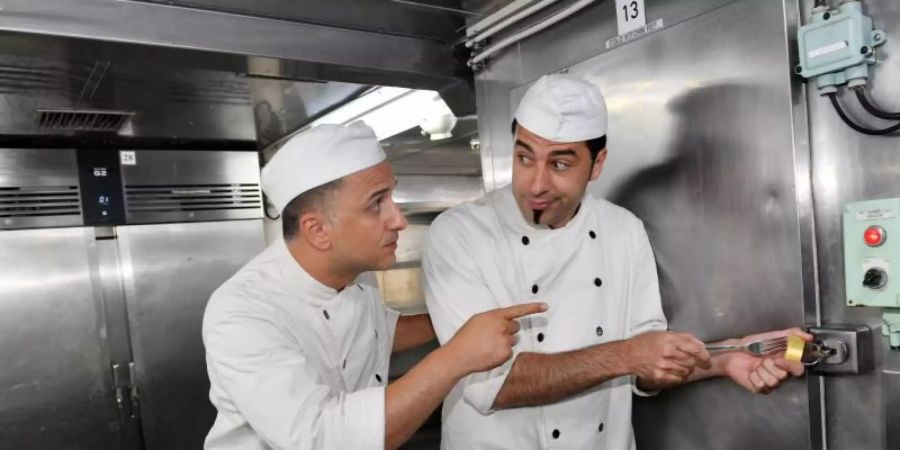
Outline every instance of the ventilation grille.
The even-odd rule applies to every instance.
[[[64,186],[60,187],[0,187],[0,217],[4,218],[19,217],[65,216],[76,216],[81,215],[79,191],[77,186]]]
[[[259,209],[262,204],[259,184],[218,184],[216,185],[184,185],[162,186],[145,186],[129,185],[125,186],[127,207],[128,213],[141,212],[162,212]]]
[[[58,110],[40,109],[38,117],[38,126],[43,129],[54,130],[103,131],[110,132],[119,132],[134,114],[129,112],[86,110]]]

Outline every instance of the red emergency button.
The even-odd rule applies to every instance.
[[[864,240],[867,245],[871,247],[876,247],[880,246],[885,242],[886,238],[886,231],[880,226],[871,226],[866,229],[864,236]]]

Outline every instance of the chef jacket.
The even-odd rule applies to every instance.
[[[454,207],[439,216],[431,225],[423,259],[427,307],[440,342],[445,344],[472,315],[495,308],[536,301],[547,302],[548,312],[519,320],[522,326],[514,352],[554,353],[570,351],[668,328],[662,309],[654,257],[642,222],[627,210],[587,193],[571,222],[557,230],[526,222],[516,204],[510,187],[491,192],[479,200]],[[467,376],[454,387],[443,406],[442,448],[446,450],[479,449],[634,449],[632,425],[632,393],[647,395],[636,388],[634,377],[616,378],[570,398],[552,404],[495,411],[491,408],[515,358],[493,370]]]
[[[289,252],[284,242],[279,239],[214,292],[204,313],[203,330],[207,367],[211,384],[210,399],[219,412],[205,443],[206,449],[383,449],[385,436],[385,391],[390,353],[398,314],[385,308],[373,279],[362,277],[339,292],[320,283],[302,269]]]

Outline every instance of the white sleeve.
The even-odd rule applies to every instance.
[[[429,231],[423,255],[424,289],[427,307],[438,338],[442,345],[446,344],[472,315],[499,307],[477,267],[470,246],[472,236],[465,240],[460,226],[442,215],[433,222]],[[513,364],[515,356],[504,364],[490,371],[472,374],[462,379],[464,399],[482,414],[490,414],[495,400]],[[520,351],[514,347],[514,354]]]
[[[204,328],[204,339],[211,382],[226,394],[249,425],[268,445],[276,449],[383,449],[385,436],[385,390],[383,386],[364,389],[350,393],[331,394],[328,387],[319,380],[328,374],[317,373],[310,367],[302,351],[269,320],[248,315],[231,314],[209,322]]]
[[[650,243],[642,222],[638,221],[637,232],[633,234],[632,248],[634,257],[632,261],[629,303],[629,323],[628,338],[652,331],[664,331],[668,328],[667,320],[662,309],[656,263]],[[635,376],[631,378],[633,393],[642,396],[653,395],[657,392],[646,392],[637,388]]]

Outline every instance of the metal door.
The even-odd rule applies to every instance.
[[[661,0],[647,3],[648,20],[664,19],[663,29],[618,47],[606,48],[603,42],[616,36],[615,2],[597,2],[572,18],[522,42],[496,57],[476,77],[486,186],[498,187],[510,181],[512,157],[511,115],[526,88],[542,74],[562,70],[591,79],[605,93],[609,110],[609,155],[600,178],[588,189],[635,212],[645,223],[657,259],[663,305],[672,329],[691,332],[708,341],[802,324],[815,312],[815,286],[805,271],[812,265],[808,195],[802,182],[808,149],[801,144],[804,120],[798,120],[797,82],[788,75],[791,70],[786,12],[797,4],[743,0]],[[654,398],[637,400],[633,422],[639,449],[800,449],[813,447],[810,424],[818,421],[817,400],[803,381],[793,380],[769,396],[754,396],[722,378],[667,391]]]
[[[150,450],[199,449],[213,422],[216,413],[208,399],[209,385],[205,364],[205,354],[201,336],[202,317],[206,303],[214,290],[231,276],[244,264],[264,248],[261,220],[124,226],[117,229],[120,249],[140,407],[145,449]]]
[[[14,449],[121,449],[117,415],[112,396],[109,360],[104,342],[103,296],[97,294],[92,278],[98,274],[92,267],[94,234],[90,228],[59,229],[0,231],[0,447]]]

